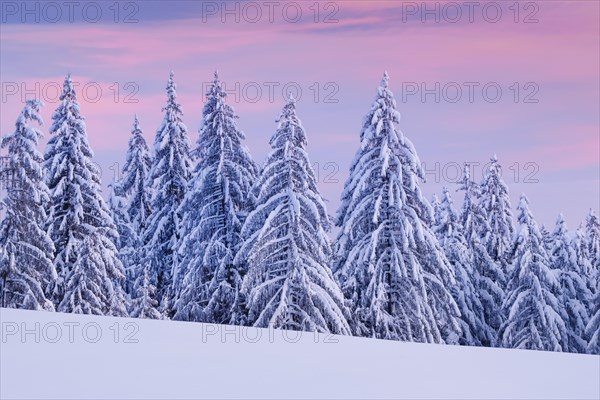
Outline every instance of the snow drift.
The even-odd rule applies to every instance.
[[[0,382],[0,398],[59,398],[63,399],[108,398],[265,398],[493,398],[596,399],[600,397],[600,356],[546,352],[408,343],[332,335],[209,324],[133,319],[6,309],[0,310],[1,331]]]

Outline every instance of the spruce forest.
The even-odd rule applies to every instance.
[[[594,210],[572,231],[561,214],[551,230],[539,227],[524,193],[513,211],[496,155],[480,183],[472,180],[467,163],[459,186],[443,188],[430,202],[419,189],[425,175],[415,147],[399,128],[400,115],[385,73],[360,131],[360,142],[341,196],[341,205],[332,218],[320,193],[306,146],[311,134],[303,128],[293,97],[284,104],[269,143],[270,152],[261,166],[253,160],[217,73],[207,93],[198,138],[192,143],[178,102],[173,72],[167,83],[163,118],[151,147],[146,143],[138,116],[134,118],[121,178],[112,182],[107,201],[102,194],[100,174],[88,142],[86,123],[70,76],[66,77],[58,106],[53,114],[45,153],[37,149],[41,136],[40,100],[27,100],[12,133],[2,136],[1,146],[8,158],[1,171],[6,187],[0,231],[0,303],[1,307],[57,312],[175,320],[319,332],[403,341],[600,354],[600,222]],[[459,190],[463,204],[455,204],[452,197]]]

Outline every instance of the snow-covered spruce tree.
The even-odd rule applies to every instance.
[[[439,225],[440,224],[443,217],[442,214],[441,204],[439,199],[437,195],[433,193],[432,198],[431,205],[433,212],[433,226],[435,227]]]
[[[588,343],[587,347],[586,352],[590,354],[596,354],[600,355],[600,292],[597,292],[593,301],[594,307],[596,311],[592,316],[589,321],[586,328],[586,334],[588,339]]]
[[[503,304],[503,308],[506,318],[500,332],[503,346],[509,348],[555,351],[563,351],[568,348],[568,341],[567,328],[560,314],[560,306],[557,294],[560,284],[558,271],[551,268],[549,257],[544,247],[541,235],[528,206],[529,202],[526,197],[522,195],[517,209],[520,226],[519,231],[514,240],[514,259],[507,288],[507,296]]]
[[[111,216],[119,234],[118,238],[115,242],[116,247],[119,249],[129,247],[131,243],[131,237],[133,232],[130,226],[129,219],[126,210],[126,199],[123,194],[120,184],[115,178],[109,186],[108,206],[111,212]]]
[[[130,316],[136,318],[158,319],[162,319],[162,315],[159,310],[159,305],[156,299],[156,288],[152,283],[148,271],[148,266],[139,265],[137,268],[134,284],[133,282],[132,297],[130,307]]]
[[[295,102],[291,97],[279,117],[277,129],[270,141],[272,149],[255,184],[257,196],[256,207],[248,216],[242,229],[242,236],[245,240],[236,256],[235,264],[244,263],[249,267],[242,284],[242,292],[246,299],[249,324],[258,327],[270,327],[283,329],[351,334],[351,329],[347,321],[349,317],[341,292],[334,279],[329,266],[331,255],[330,241],[326,233],[330,225],[324,202],[318,191],[315,175],[305,149],[307,145],[305,131],[295,112]]]
[[[124,212],[128,221],[129,229],[128,251],[122,253],[122,259],[126,260],[125,270],[127,279],[127,292],[130,297],[135,297],[133,291],[135,282],[139,277],[145,265],[143,261],[144,255],[144,231],[151,212],[150,204],[151,196],[147,183],[152,161],[137,115],[135,115],[133,127],[128,145],[126,160],[119,183],[121,194],[125,199]]]
[[[361,133],[361,145],[352,163],[349,176],[342,195],[336,223],[341,228],[336,241],[334,272],[346,297],[355,322],[355,331],[357,335],[387,339],[426,342],[457,342],[459,330],[458,308],[449,290],[454,283],[452,268],[430,227],[433,218],[431,207],[422,195],[417,181],[425,177],[420,161],[412,144],[397,127],[400,118],[392,92],[388,88],[388,74],[385,73],[370,112],[366,117]]]
[[[448,190],[444,187],[443,194],[434,230],[447,257],[453,268],[456,279],[456,283],[451,289],[452,294],[459,308],[461,315],[461,333],[459,344],[482,346],[482,337],[488,342],[494,341],[495,332],[485,321],[484,309],[479,297],[476,287],[477,273],[474,266],[474,257],[462,232],[462,226],[459,222],[459,218],[453,206],[453,201]]]
[[[600,354],[600,224],[598,218],[592,209],[586,219],[586,229],[585,238],[589,260],[591,266],[591,270],[588,275],[588,285],[593,295],[593,301],[591,302],[589,311],[590,319],[586,328],[586,332],[588,340],[587,352],[591,354]]]
[[[593,279],[589,279],[594,275],[594,269],[589,251],[589,247],[586,238],[585,226],[581,223],[578,228],[574,233],[570,241],[570,244],[573,249],[575,257],[575,261],[583,279],[586,281],[587,288],[593,298],[594,291],[593,288]],[[588,307],[588,315],[590,315],[590,310]]]
[[[470,164],[464,163],[463,174],[459,183],[459,188],[457,191],[464,191],[464,200],[459,217],[463,230],[463,234],[469,243],[479,237],[479,232],[488,228],[485,216],[480,206],[480,187],[471,178]]]
[[[130,223],[132,227],[132,231],[137,234],[135,241],[141,240],[141,234],[144,230],[148,219],[151,213],[151,194],[147,186],[149,173],[152,165],[152,159],[150,155],[149,149],[143,136],[143,132],[140,126],[138,116],[135,115],[133,128],[129,140],[126,161],[122,171],[122,176],[120,184],[123,194],[128,199],[127,212]]]
[[[472,280],[483,309],[484,318],[483,323],[491,329],[481,329],[474,332],[482,346],[496,346],[498,342],[497,329],[500,325],[502,320],[498,306],[504,299],[504,292],[498,283],[497,276],[501,274],[498,266],[489,256],[479,237],[479,232],[488,228],[488,224],[484,214],[479,204],[480,188],[470,177],[470,165],[465,163],[463,174],[458,190],[464,191],[464,201],[459,217],[463,234],[473,257],[473,275]]]
[[[239,271],[232,261],[241,243],[240,233],[248,208],[249,198],[258,170],[249,153],[242,143],[244,135],[236,126],[234,109],[226,104],[226,96],[216,71],[214,80],[207,94],[207,102],[204,107],[200,134],[194,154],[198,162],[193,172],[187,192],[179,211],[182,216],[180,237],[184,238],[179,253],[181,260],[178,270],[178,276],[174,277],[174,292],[178,298],[176,305],[176,319],[226,324],[238,322],[231,320],[239,306],[238,297],[244,271]]]
[[[540,234],[542,235],[542,239],[547,252],[551,254],[554,243],[553,235],[548,230],[543,224],[540,228]]]
[[[56,280],[56,272],[53,263],[54,245],[45,230],[46,210],[49,204],[49,191],[44,181],[42,168],[43,156],[37,149],[38,140],[42,137],[41,131],[29,124],[32,122],[43,123],[39,113],[42,103],[38,100],[28,100],[18,118],[14,132],[6,135],[2,138],[1,147],[8,149],[8,162],[1,171],[4,181],[8,183],[6,196],[2,203],[6,213],[0,225],[0,307],[54,311],[49,291]]]
[[[182,111],[176,97],[176,88],[171,71],[166,89],[167,93],[167,102],[163,110],[165,114],[163,121],[156,134],[153,160],[148,179],[152,193],[151,208],[152,212],[148,218],[144,229],[145,259],[141,262],[149,266],[150,281],[156,288],[156,298],[167,317],[172,317],[173,313],[172,292],[171,292],[173,272],[177,267],[177,250],[180,239],[178,227],[179,223],[179,216],[177,211],[185,195],[191,169],[190,146],[186,127],[182,121]]]
[[[594,211],[591,208],[586,220],[586,226],[585,239],[587,246],[587,252],[591,269],[587,274],[588,276],[588,285],[593,294],[597,294],[600,290],[600,223],[598,218]],[[600,305],[596,305],[596,309],[592,309],[592,313],[595,313]]]
[[[55,262],[58,278],[54,291],[54,298],[58,311],[125,315],[122,284],[124,277],[122,264],[119,260],[114,242],[119,237],[109,210],[101,195],[101,185],[99,171],[92,161],[93,154],[87,139],[86,126],[77,101],[76,94],[69,74],[64,81],[63,91],[60,97],[61,102],[52,117],[53,121],[50,131],[52,137],[48,143],[45,155],[45,174],[51,197],[48,231],[56,249]]]
[[[511,262],[511,245],[514,232],[510,202],[508,194],[508,189],[501,177],[501,167],[495,154],[480,185],[479,205],[486,220],[486,225],[480,226],[479,237],[493,264],[485,263],[481,266],[480,273],[483,278],[489,278],[498,289],[505,290]],[[502,315],[501,311],[503,296],[492,295],[484,305],[486,309],[486,320],[490,326],[497,330],[502,322]]]
[[[501,167],[495,154],[491,159],[490,165],[481,184],[480,206],[488,222],[488,226],[480,232],[482,243],[486,248],[491,258],[499,265],[501,270],[504,274],[497,277],[500,281],[500,285],[506,285],[506,276],[509,271],[507,269],[511,262],[510,257],[511,244],[514,232],[510,201],[508,194],[508,189],[501,177]]]
[[[585,353],[587,346],[585,331],[589,319],[588,310],[592,295],[588,288],[587,283],[578,259],[578,255],[569,238],[567,226],[562,213],[557,220],[555,229],[553,233],[553,243],[550,261],[550,265],[558,271],[560,279],[560,289],[558,297],[562,317],[566,325],[568,338],[567,347],[562,350],[577,353]]]
[[[126,278],[122,287],[128,295],[130,293],[131,285],[129,269],[130,267],[130,258],[135,244],[132,240],[134,235],[126,209],[126,199],[123,195],[120,184],[115,178],[109,186],[109,192],[108,205],[111,212],[111,216],[118,232],[118,237],[115,242],[116,247],[125,273]]]
[[[98,227],[83,238],[79,254],[70,273],[66,279],[65,288],[65,294],[61,302],[58,306],[58,311],[72,313],[121,316],[127,316],[124,293],[120,285],[124,278],[122,264],[116,255],[117,250],[110,237],[114,235],[114,228]]]

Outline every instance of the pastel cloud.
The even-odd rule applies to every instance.
[[[170,70],[174,70],[180,99],[193,142],[196,138],[203,105],[203,83],[209,82],[216,67],[229,89],[255,82],[265,90],[256,102],[244,101],[238,90],[230,99],[240,117],[239,124],[248,136],[248,145],[260,163],[268,148],[268,139],[275,126],[274,120],[283,102],[281,90],[285,83],[295,82],[304,90],[298,112],[308,130],[311,155],[315,162],[335,162],[340,166],[339,183],[325,186],[334,209],[347,168],[357,146],[362,118],[369,107],[384,68],[391,74],[391,85],[399,100],[405,82],[425,83],[430,87],[437,82],[498,82],[505,91],[502,101],[494,104],[482,101],[438,104],[429,99],[423,103],[417,95],[397,104],[402,114],[401,128],[415,143],[422,159],[454,161],[485,159],[495,152],[508,164],[533,158],[547,167],[548,174],[600,167],[598,148],[599,69],[598,4],[594,2],[540,2],[537,24],[515,24],[508,15],[499,23],[421,23],[418,19],[401,22],[402,9],[393,2],[339,2],[338,24],[313,23],[309,15],[299,23],[256,23],[223,24],[216,16],[205,23],[197,6],[161,13],[158,2],[140,15],[140,24],[14,24],[2,25],[0,66],[3,72],[1,81],[24,83],[29,88],[37,83],[61,82],[68,71],[76,81],[98,83],[104,95],[98,102],[82,101],[82,110],[88,121],[90,141],[103,160],[122,159],[134,112],[139,114],[149,142],[161,120],[166,79]],[[509,87],[514,83],[535,82],[539,87],[539,104],[513,103]],[[1,105],[2,133],[11,130],[22,103],[19,96],[13,96]],[[113,100],[115,81],[125,96],[124,83],[133,82],[137,85],[136,104]],[[324,103],[325,83],[334,82],[339,89],[334,96],[338,103]],[[265,83],[278,82],[275,100],[268,99]],[[49,102],[44,111],[47,126],[55,104]]]

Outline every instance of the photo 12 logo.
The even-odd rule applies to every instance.
[[[224,91],[227,95],[229,100],[235,103],[245,102],[250,103],[266,102],[271,103],[281,103],[287,101],[291,95],[297,101],[311,101],[315,103],[335,104],[340,102],[338,95],[340,88],[336,82],[315,82],[305,85],[295,81],[283,82],[270,81],[260,82],[227,82],[221,81],[222,86]],[[206,93],[213,84],[213,82],[202,82],[202,92]]]
[[[1,1],[0,5],[1,19],[2,24],[11,23],[31,24],[36,23],[89,23],[95,24],[100,22],[123,23],[138,23],[139,2],[130,1],[15,1]]]
[[[337,184],[340,182],[338,174],[339,174],[340,168],[339,163],[332,161],[313,161],[311,166],[317,183],[326,184]],[[107,167],[111,171],[110,180],[119,181],[123,179],[122,172],[122,163],[115,161]],[[98,170],[100,177],[102,177],[103,169],[99,163],[92,162]],[[3,183],[0,179],[0,185]]]
[[[504,99],[515,103],[534,104],[539,103],[538,94],[540,90],[540,86],[535,82],[524,82],[526,83],[514,82],[509,85],[504,85],[494,81],[482,82],[471,81],[459,82],[452,81],[448,82],[402,82],[401,91],[401,103],[415,102],[428,103],[474,103],[478,102],[493,103],[497,103]]]
[[[77,92],[77,97],[80,102],[91,103],[97,103],[103,99],[115,103],[134,104],[139,102],[137,95],[140,89],[138,83],[133,81],[104,83],[94,82],[81,82],[73,81],[73,85]],[[27,100],[34,99],[38,99],[48,104],[58,103],[63,90],[63,83],[54,81],[46,82],[19,82],[10,81],[1,83],[1,102],[6,103],[12,101],[17,101],[24,104]]]
[[[427,182],[458,184],[465,178],[465,164],[468,168],[469,176],[476,181],[484,178],[489,171],[492,164],[491,162],[483,164],[477,161],[461,162],[454,161],[446,162],[429,162],[421,161],[421,167]],[[510,172],[506,174],[505,180],[511,178],[514,183],[540,183],[538,176],[540,169],[539,163],[531,161],[520,162],[516,161],[507,168]],[[499,176],[503,176],[503,168],[499,168]]]
[[[427,23],[444,24],[472,23],[482,22],[490,24],[495,24],[505,20],[515,23],[533,24],[539,23],[538,15],[540,7],[538,2],[526,1],[502,1],[498,2],[492,1],[469,1],[459,2],[453,1],[443,2],[423,1],[419,2],[403,1],[400,4],[402,15],[402,23],[412,23],[417,22],[423,24]]]
[[[200,324],[202,344],[208,344],[217,342],[222,343],[283,343],[294,344],[299,342],[304,338],[304,344],[309,340],[313,343],[318,344],[326,344],[339,343],[339,339],[333,334],[327,333],[287,330],[275,329],[271,327],[265,328],[260,328],[244,326],[230,325]]]
[[[339,6],[338,2],[306,1],[297,2],[293,1],[234,1],[230,2],[220,1],[203,1],[201,4],[202,22],[239,23],[248,23],[252,24],[266,22],[271,24],[276,22],[295,23],[309,22],[316,23],[333,24],[339,22]]]
[[[83,324],[76,322],[65,321],[60,323],[56,322],[23,322],[19,323],[6,321],[1,323],[1,342],[5,344],[13,341],[23,343],[74,343],[79,342],[95,344],[100,342],[119,343],[129,344],[134,343],[139,343],[139,339],[137,336],[139,332],[139,325],[135,322],[115,322],[108,326],[104,326],[97,322],[90,322]]]

